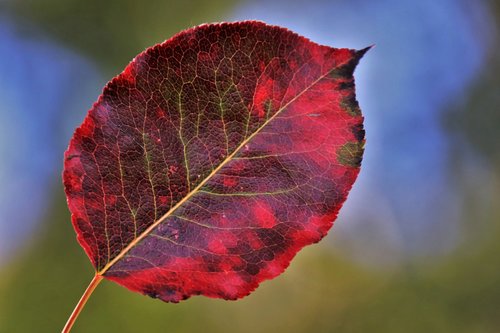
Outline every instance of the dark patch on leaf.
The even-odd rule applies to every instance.
[[[330,72],[330,77],[335,78],[333,79],[346,78],[351,78],[353,75],[355,69],[359,62],[359,61],[363,56],[372,46],[357,51],[353,51],[353,57],[346,63],[334,69]]]
[[[337,151],[337,159],[340,164],[351,167],[359,167],[361,164],[363,152],[363,144],[359,142],[349,142],[340,147]]]
[[[357,101],[354,95],[350,95],[352,96],[347,97],[342,100],[341,105],[351,116],[360,116],[361,114],[361,110]]]
[[[346,81],[339,83],[338,88],[340,90],[348,90],[353,89],[355,85],[353,80],[349,80],[347,81]]]
[[[260,267],[256,264],[248,264],[246,267],[246,272],[251,275],[257,275],[259,272],[260,271]]]
[[[352,126],[351,130],[355,137],[359,142],[363,141],[365,136],[365,132],[363,124],[357,124],[353,126]]]

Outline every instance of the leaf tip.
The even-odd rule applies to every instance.
[[[359,50],[355,51],[355,57],[358,62],[370,49],[371,49],[375,47],[375,44],[373,44],[369,46]]]

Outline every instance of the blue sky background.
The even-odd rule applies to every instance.
[[[0,166],[0,262],[13,250],[28,239],[46,215],[51,203],[51,191],[54,186],[54,178],[59,177],[62,161],[62,154],[72,133],[72,127],[82,118],[74,111],[80,109],[82,113],[88,108],[99,91],[96,85],[100,83],[98,71],[90,62],[50,40],[41,34],[27,35],[26,29],[6,18],[0,16],[0,119],[0,155],[2,160]]]

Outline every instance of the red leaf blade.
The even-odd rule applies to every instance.
[[[167,301],[177,301],[196,294],[233,299],[247,295],[262,281],[279,275],[302,247],[320,240],[329,230],[359,171],[364,141],[363,118],[355,98],[353,70],[367,49],[358,51],[320,46],[285,29],[256,22],[242,22],[198,26],[142,53],[117,77],[109,83],[81,126],[76,131],[65,156],[64,183],[73,222],[78,238],[99,274],[128,288]]]

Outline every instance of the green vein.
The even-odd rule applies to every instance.
[[[182,88],[180,93],[179,91],[178,98],[178,109],[180,117],[179,128],[179,132],[178,130],[179,137],[183,146],[184,163],[185,165],[186,172],[187,190],[189,192],[191,191],[190,172],[188,159],[187,154],[187,145],[184,139],[183,134],[183,127],[184,117],[182,109],[182,99],[181,101],[182,93]]]
[[[143,132],[142,135],[144,153],[146,164],[146,169],[149,181],[151,186],[153,198],[155,221],[157,217],[157,208],[156,193],[152,176],[151,163],[150,153],[149,152],[147,148],[148,142],[150,141],[147,134]]]
[[[106,194],[104,184],[104,178],[102,175],[99,164],[98,164],[94,154],[92,154],[99,175],[101,188],[102,194],[103,192],[102,200],[104,208],[104,228],[106,239],[108,256],[107,261],[109,264],[110,252],[110,246],[108,230],[108,225],[107,227],[108,221],[107,209],[106,200]]]
[[[252,229],[259,229],[261,228],[248,226],[236,227],[219,227],[202,223],[189,219],[183,216],[175,215],[171,215],[171,217],[180,219],[181,220],[198,225],[206,228],[220,230],[233,230]]]
[[[221,98],[219,95],[219,103],[218,103],[221,116],[222,126],[223,131],[225,139],[226,153],[227,156],[229,153],[229,138],[227,132],[226,123],[224,118],[225,110],[224,104],[223,101],[223,97],[225,96],[225,92],[224,94]]]
[[[287,189],[270,192],[246,192],[224,193],[219,193],[200,189],[200,190],[197,191],[200,193],[204,193],[209,195],[218,196],[224,196],[228,197],[237,196],[245,196],[252,197],[264,195],[275,195],[289,193],[299,188],[299,186],[295,186],[295,187]]]
[[[118,144],[116,144],[118,151],[118,160],[120,175],[120,179],[122,191],[122,196],[125,200],[132,216],[134,225],[134,238],[138,237],[137,236],[137,223],[136,218],[137,214],[137,210],[134,210],[131,205],[125,194],[124,181],[124,175],[123,166],[121,160],[121,152]]]
[[[150,236],[166,241],[167,241],[177,246],[190,248],[191,249],[195,251],[198,251],[214,255],[221,256],[219,255],[230,256],[238,256],[235,254],[226,254],[218,253],[203,249],[193,246],[179,243],[167,237],[164,237],[157,234],[150,234]]]

